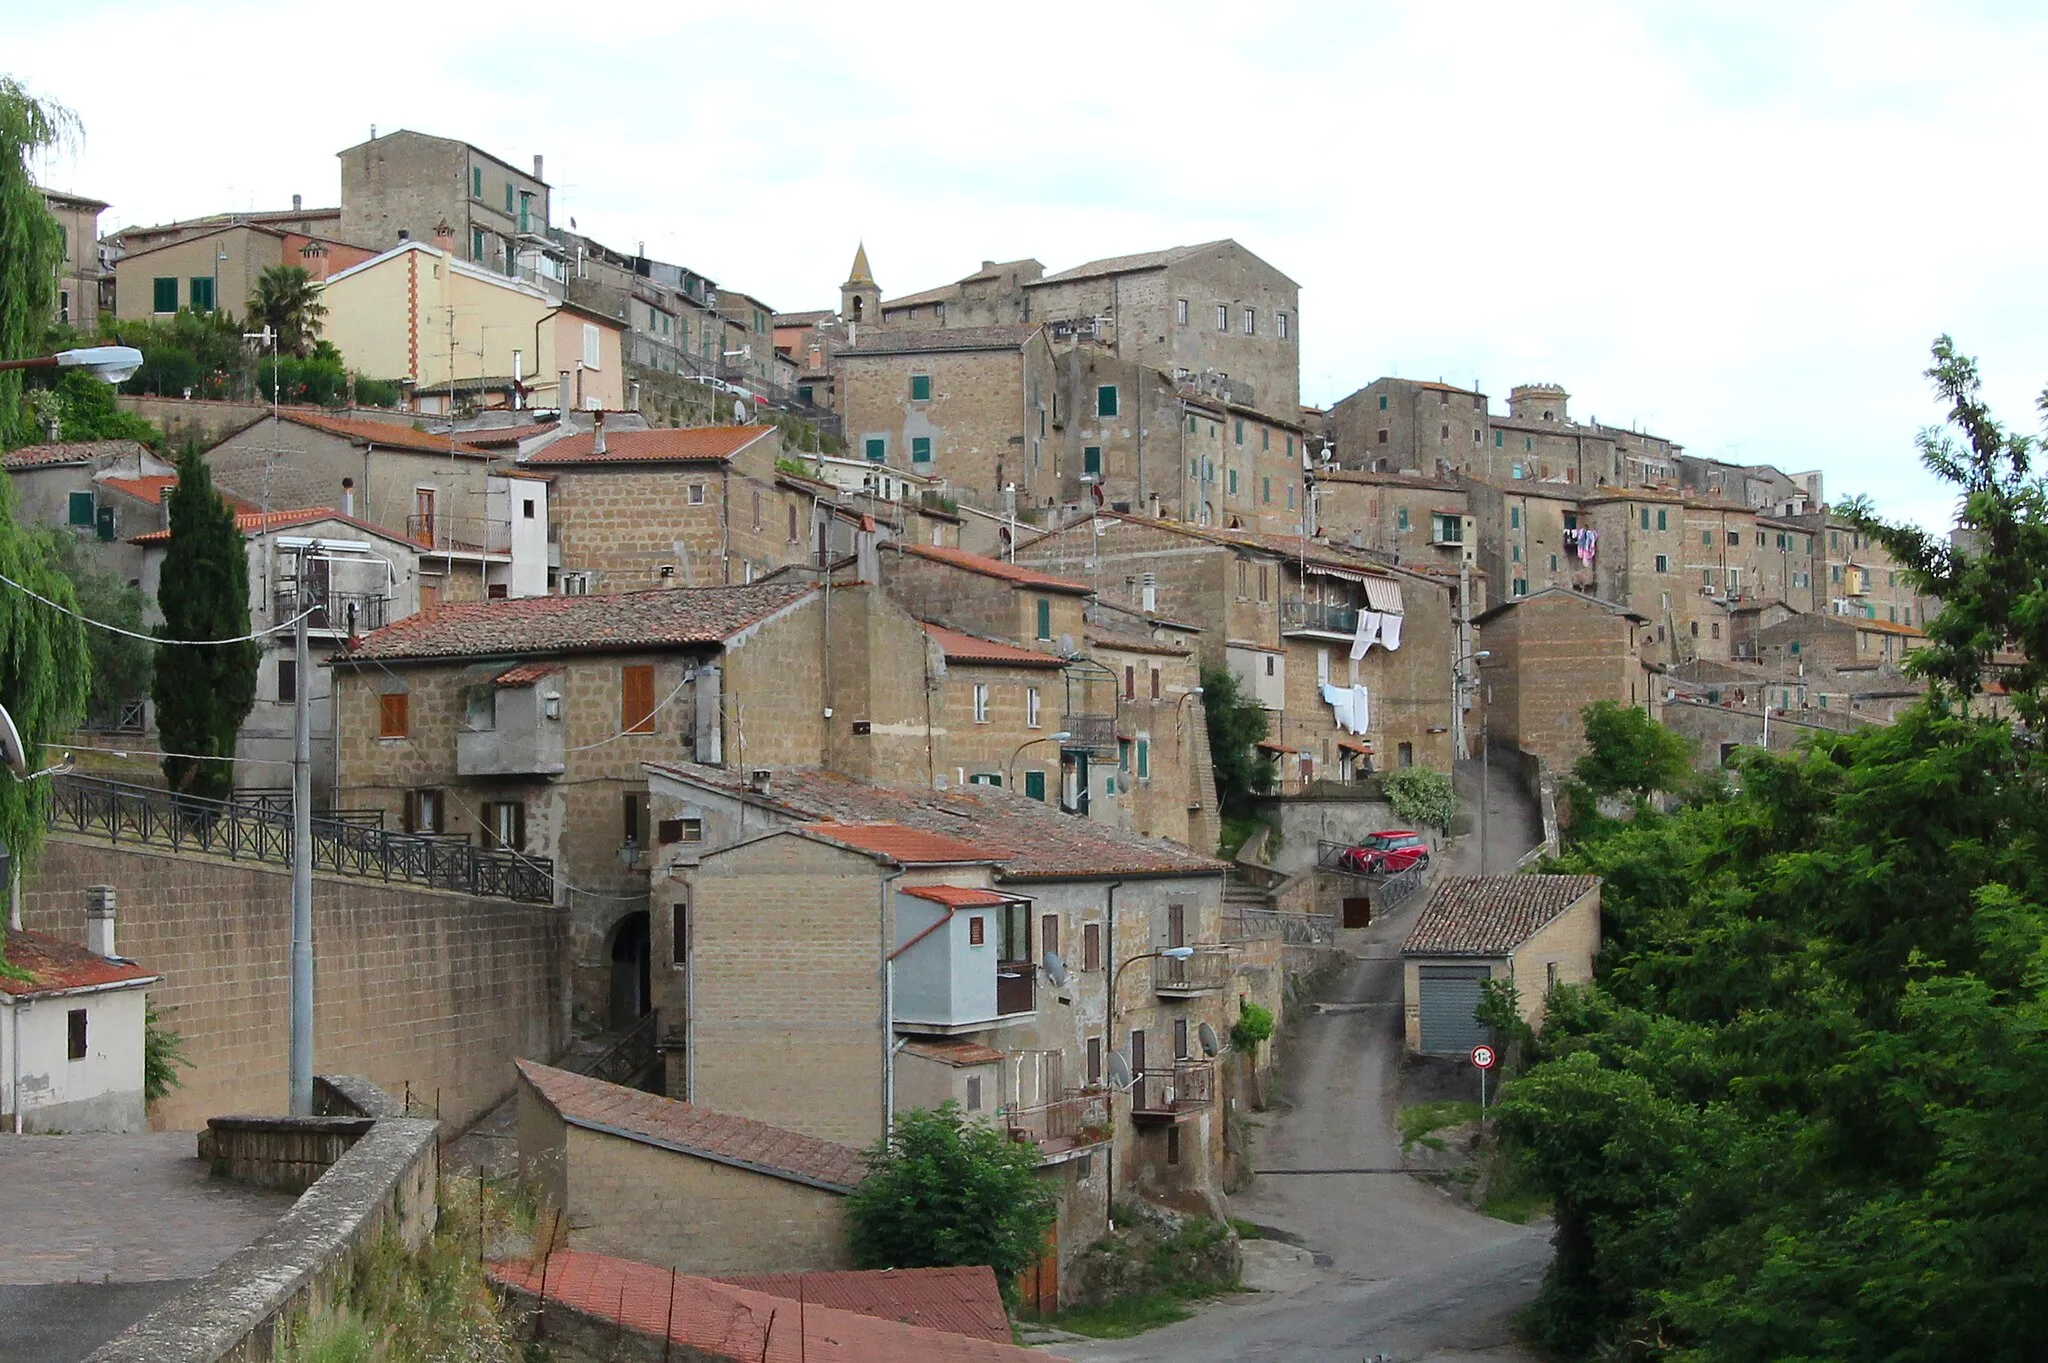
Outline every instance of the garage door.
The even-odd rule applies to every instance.
[[[1491,975],[1487,966],[1423,966],[1419,968],[1421,1050],[1427,1053],[1452,1054],[1468,1052],[1473,1046],[1491,1041],[1490,1030],[1473,1016],[1483,998],[1482,983]]]

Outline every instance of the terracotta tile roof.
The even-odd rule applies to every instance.
[[[1030,324],[922,330],[877,330],[868,332],[858,345],[838,351],[837,359],[955,351],[1017,351],[1042,330],[1039,325]]]
[[[805,1309],[796,1311],[792,1296],[712,1279],[674,1275],[664,1267],[565,1249],[548,1256],[538,1270],[522,1262],[498,1263],[489,1270],[493,1278],[527,1294],[539,1294],[595,1319],[697,1351],[694,1356],[773,1363],[1066,1363],[1055,1356],[985,1337],[985,1305],[971,1305],[965,1288],[875,1287],[826,1281],[821,1292],[861,1299],[875,1309],[870,1314],[812,1301],[809,1284],[817,1280],[876,1276],[848,1274],[802,1275]],[[976,1335],[937,1330],[882,1317],[898,1294],[906,1299],[900,1308],[975,1325]],[[768,1280],[791,1292],[798,1290],[794,1275],[778,1275]]]
[[[236,528],[246,535],[295,527],[330,520],[346,524],[361,532],[405,544],[415,543],[406,537],[328,507],[315,507],[272,511],[267,514],[257,510],[236,510]],[[131,537],[130,543],[142,545],[168,544],[170,532],[166,529]],[[246,504],[236,501],[237,508]]]
[[[1013,896],[976,888],[945,885],[921,885],[904,888],[902,893],[954,908],[971,907],[995,907],[1019,901]]]
[[[1004,664],[1014,666],[1057,670],[1067,666],[1066,660],[1054,655],[984,638],[924,621],[923,630],[940,646],[949,662]]]
[[[1602,878],[1591,875],[1515,875],[1507,876],[1445,876],[1402,947],[1403,955],[1464,956],[1499,956],[1507,954],[1586,895],[1598,892]]]
[[[866,1173],[861,1153],[855,1148],[751,1120],[523,1060],[515,1061],[519,1073],[564,1121],[721,1163],[838,1192],[851,1192]]]
[[[714,1281],[805,1303],[1006,1345],[1013,1343],[1009,1321],[993,1271],[986,1264],[960,1267],[896,1269],[725,1277]]]
[[[772,316],[771,325],[775,328],[806,326],[812,326],[821,321],[836,320],[836,313],[831,309],[820,309],[790,313],[777,313]]]
[[[177,475],[150,475],[136,478],[109,477],[102,480],[102,485],[145,502],[162,505],[170,490],[177,485]]]
[[[1093,876],[1221,876],[1227,865],[1175,844],[1061,812],[1048,804],[1007,789],[982,786],[937,789],[870,785],[832,772],[807,769],[776,769],[767,796],[748,793],[743,773],[686,763],[649,763],[648,767],[808,820],[887,821],[926,829],[953,837],[971,837],[1012,849],[997,873],[1001,881],[1070,879]]]
[[[957,548],[893,542],[889,547],[893,550],[1023,586],[1071,594],[1088,595],[1093,593],[1093,588],[1085,584],[1058,577],[1028,566],[988,557]]]
[[[661,648],[719,642],[808,597],[814,589],[805,583],[767,583],[728,587],[680,588],[608,595],[528,597],[442,605],[432,612],[411,616],[365,637],[347,656],[372,660],[407,660]]]
[[[305,427],[383,448],[434,454],[457,454],[475,458],[487,457],[485,452],[465,441],[444,435],[428,435],[403,424],[338,417],[289,407],[277,410],[279,418]]]
[[[1148,636],[1094,624],[1086,626],[1084,636],[1087,641],[1105,648],[1134,652],[1173,656],[1187,656],[1193,651],[1188,645],[1166,642]]]
[[[146,453],[146,447],[134,440],[103,440],[99,441],[36,444],[17,448],[0,457],[0,467],[19,469],[62,464],[93,463],[105,458],[118,458]]]
[[[1004,1053],[983,1043],[961,1038],[931,1038],[905,1041],[902,1046],[903,1050],[953,1066],[974,1066],[999,1063],[1005,1058]]]
[[[1225,244],[1223,240],[1169,248],[1117,257],[1103,258],[1043,276],[1040,280],[1027,282],[1027,287],[1037,284],[1044,284],[1160,268],[1205,250]]]
[[[596,453],[594,433],[580,432],[568,435],[525,458],[522,463],[529,467],[648,462],[698,463],[723,461],[776,430],[768,425],[745,425],[606,431],[606,453]]]
[[[139,983],[154,981],[160,976],[141,965],[98,956],[83,946],[31,931],[9,929],[5,931],[5,958],[8,964],[26,972],[33,978],[22,980],[0,973],[0,992],[17,997],[130,982]]]
[[[864,823],[818,822],[802,826],[805,832],[851,847],[885,856],[906,864],[976,864],[1002,861],[1010,855],[1007,849],[987,847],[958,838],[889,822]]]
[[[497,675],[493,680],[495,685],[509,687],[533,684],[561,671],[560,666],[543,663],[527,663],[516,666]]]
[[[1889,621],[1883,621],[1867,618],[1850,617],[1852,623],[1860,630],[1917,638],[1925,638],[1924,632],[1918,628]]]

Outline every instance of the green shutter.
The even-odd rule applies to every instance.
[[[215,305],[214,292],[214,281],[211,276],[192,277],[189,282],[189,294],[192,310],[197,311],[212,311]]]
[[[175,313],[178,309],[178,280],[174,277],[156,277],[153,282],[153,311],[162,314]]]
[[[73,526],[90,527],[94,525],[96,515],[95,494],[90,491],[73,491],[68,494],[68,523]]]
[[[1267,504],[1271,504],[1271,480],[1268,475],[1262,478],[1262,503]]]
[[[1046,797],[1046,784],[1045,773],[1041,771],[1027,771],[1024,775],[1024,792],[1027,798],[1044,801]]]
[[[1050,602],[1048,598],[1041,597],[1036,600],[1036,610],[1037,626],[1036,637],[1041,640],[1048,640],[1051,636],[1051,623]]]
[[[471,167],[471,198],[481,200],[483,191],[483,172],[481,167]]]
[[[1141,736],[1136,743],[1137,776],[1140,780],[1149,778],[1149,741]]]
[[[885,459],[886,443],[884,438],[872,437],[866,439],[864,445],[865,458],[874,462],[881,462]]]
[[[1640,509],[1640,525],[1642,530],[1648,530],[1650,525],[1650,513],[1649,508],[1645,507]]]
[[[1388,410],[1388,396],[1382,393],[1378,398],[1378,410],[1383,411]]]
[[[910,395],[913,401],[928,401],[931,397],[931,376],[922,374],[911,376],[910,385]]]
[[[1405,508],[1398,508],[1397,513],[1397,529],[1405,532],[1410,528],[1409,511]]]
[[[1504,443],[1504,432],[1496,431],[1496,441],[1495,439],[1496,448],[1502,447]]]
[[[1113,385],[1100,385],[1098,389],[1097,411],[1099,417],[1116,417],[1119,413],[1119,390]]]
[[[515,212],[515,187],[508,181],[505,187],[505,209],[508,216]]]
[[[1231,468],[1228,472],[1228,491],[1229,495],[1233,496],[1237,495],[1238,489],[1238,477],[1237,470]]]
[[[1084,461],[1083,474],[1094,475],[1100,475],[1102,468],[1102,452],[1100,446],[1086,446],[1083,451]]]
[[[927,437],[913,437],[911,443],[912,463],[929,463],[932,459],[931,439]]]
[[[1510,507],[1511,516],[1510,519],[1511,528],[1519,528],[1521,524],[1521,511],[1519,507]]]
[[[1657,529],[1662,532],[1668,528],[1667,518],[1667,514],[1666,510],[1660,508],[1657,512]]]
[[[1234,443],[1241,447],[1244,443],[1244,423],[1242,419],[1236,419],[1234,422]]]

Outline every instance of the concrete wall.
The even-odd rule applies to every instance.
[[[362,1074],[463,1126],[510,1092],[514,1057],[552,1057],[564,1043],[563,925],[555,909],[322,875],[314,879],[316,1064]],[[283,870],[53,834],[46,844],[42,865],[23,895],[25,925],[55,935],[74,937],[86,885],[111,884],[119,896],[118,950],[165,977],[151,992],[167,1026],[181,1034],[193,1067],[150,1114],[157,1129],[193,1129],[221,1111],[282,1112],[287,1101],[289,874]]]
[[[117,991],[31,999],[0,998],[0,1118],[0,1127],[31,1132],[136,1131],[147,1130],[143,1086],[144,989],[135,986]],[[69,1012],[86,1012],[87,1052],[81,1059],[69,1059]],[[21,1106],[20,1123],[14,1124],[14,1096],[18,1092]]]

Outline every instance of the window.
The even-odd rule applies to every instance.
[[[1116,417],[1119,412],[1119,393],[1116,385],[1099,385],[1097,392],[1097,412],[1099,417]]]
[[[1131,767],[1132,743],[1129,739],[1118,738],[1118,767],[1119,771],[1128,773]]]
[[[1710,627],[1711,638],[1718,639],[1721,637],[1721,626],[1719,622],[1713,622]]]
[[[280,703],[288,703],[295,702],[297,698],[296,660],[282,658],[277,661],[275,677],[275,698]]]
[[[1100,1084],[1102,1077],[1102,1043],[1100,1037],[1089,1037],[1086,1042],[1086,1058],[1087,1082],[1091,1085]],[[1090,931],[1096,931],[1095,925],[1090,925]]]
[[[704,824],[701,817],[684,817],[660,820],[657,830],[658,840],[663,845],[677,843],[702,843],[704,834]]]
[[[1412,742],[1402,742],[1397,745],[1397,765],[1401,768],[1408,768],[1413,766],[1414,756]]]
[[[1726,543],[1731,546],[1739,546],[1741,542],[1740,532],[1731,531],[1726,533]],[[1758,542],[1761,543],[1761,537]]]
[[[975,723],[984,724],[989,722],[989,689],[986,683],[974,683],[972,690],[973,718]]]
[[[759,490],[754,490],[752,494],[752,529],[758,533],[763,527],[763,503],[762,496]]]
[[[1449,425],[1446,423],[1440,425],[1440,440],[1448,440],[1449,436]]]
[[[910,398],[914,401],[929,401],[932,393],[931,375],[925,374],[913,374],[910,379]]]
[[[971,1112],[980,1111],[982,1106],[982,1077],[971,1075],[965,1079],[965,1110]]]
[[[582,364],[585,369],[596,370],[601,368],[601,340],[599,326],[586,322],[582,328]]]
[[[68,494],[67,518],[69,525],[77,527],[93,527],[96,522],[96,503],[94,491],[73,491]]]
[[[1036,639],[1048,641],[1051,637],[1051,610],[1049,598],[1039,596],[1036,600]]]
[[[1271,476],[1262,476],[1261,495],[1262,504],[1270,504],[1272,500],[1271,495]]]
[[[1128,700],[1135,699],[1136,694],[1135,685],[1135,666],[1127,664],[1124,670],[1124,698]]]
[[[1528,595],[1528,587],[1527,580],[1522,578],[1514,578],[1512,585],[1512,594],[1518,597]]]
[[[1398,531],[1405,532],[1410,528],[1409,511],[1406,507],[1397,509],[1396,523]]]
[[[677,901],[672,908],[672,962],[679,966],[686,964],[689,958],[690,938],[690,911],[687,901]]]
[[[1659,554],[1654,557],[1654,571],[1661,574],[1662,573],[1668,572],[1668,555]]]
[[[1174,1055],[1177,1060],[1185,1060],[1189,1058],[1189,1033],[1188,1020],[1184,1017],[1174,1019],[1173,1030]]]
[[[1558,570],[1559,564],[1557,555],[1553,553],[1549,555],[1549,571],[1554,575]]]
[[[687,499],[689,505],[704,505],[706,500],[706,485],[702,483],[693,483],[688,486]]]
[[[1234,443],[1239,447],[1244,446],[1244,421],[1239,418],[1234,420]]]
[[[1647,531],[1650,527],[1650,510],[1646,506],[1640,509],[1640,529]]]
[[[863,448],[865,457],[872,462],[883,462],[886,456],[886,437],[869,437],[864,440]]]
[[[1102,968],[1102,924],[1090,922],[1083,927],[1083,953],[1082,968],[1086,970],[1098,970]]]
[[[1255,317],[1255,310],[1248,307],[1242,310],[1242,330],[1244,335],[1250,336],[1256,334]]]
[[[505,211],[509,216],[515,212],[515,187],[509,180],[505,186]]]
[[[1521,526],[1521,510],[1519,506],[1514,506],[1510,508],[1510,524],[1511,528],[1519,529]]]
[[[649,845],[651,798],[646,790],[628,790],[622,794],[622,842],[637,847],[645,847]]]
[[[1378,410],[1383,411],[1388,410],[1388,397],[1385,393],[1378,396]]]
[[[1390,431],[1386,428],[1379,428],[1376,433],[1376,443],[1383,445],[1389,444]]]
[[[1229,328],[1229,310],[1227,304],[1217,304],[1216,309],[1217,330],[1227,332]]]
[[[1657,512],[1656,517],[1658,530],[1663,531],[1668,529],[1667,518],[1667,510],[1660,508]]]
[[[1712,542],[1712,533],[1708,530],[1702,530],[1701,535],[1701,540],[1702,546],[1710,546]]]
[[[1027,705],[1027,727],[1035,729],[1041,727],[1042,700],[1039,688],[1030,686],[1026,691]]]
[[[1101,475],[1102,455],[1101,446],[1086,446],[1083,451],[1084,461],[1083,474],[1087,476],[1097,476]]]
[[[409,735],[409,696],[405,693],[388,693],[379,696],[379,738],[403,738]]]
[[[67,1010],[67,1059],[74,1061],[86,1059],[88,1050],[88,1013],[86,1009]]]
[[[1504,444],[1504,432],[1496,430],[1495,435],[1495,448],[1501,448]]]
[[[481,200],[483,193],[483,168],[473,166],[470,173],[471,177],[471,190],[470,197]]]
[[[1171,1166],[1180,1164],[1181,1150],[1180,1130],[1178,1126],[1169,1126],[1166,1133],[1166,1163]]]
[[[403,820],[404,831],[412,833],[437,834],[444,832],[445,802],[440,789],[421,788],[406,792]]]
[[[1283,341],[1289,339],[1289,318],[1285,312],[1276,313],[1276,338]]]
[[[972,915],[968,921],[968,940],[970,946],[984,946],[986,942],[986,918],[982,915]]]
[[[1154,667],[1149,670],[1150,684],[1150,698],[1155,701],[1162,699],[1162,673],[1159,668]]]
[[[1521,544],[1517,543],[1511,546],[1511,561],[1519,563],[1522,559],[1522,549]]]
[[[1136,759],[1136,775],[1141,781],[1149,779],[1149,738],[1141,735],[1136,741],[1135,747]]]
[[[654,669],[652,665],[629,665],[621,668],[621,694],[620,733],[650,733],[654,731],[653,717],[654,707]]]
[[[1045,801],[1046,775],[1043,771],[1031,770],[1024,773],[1024,794],[1029,798],[1041,801]]]
[[[487,235],[482,228],[472,227],[471,254],[474,261],[481,262],[485,259]]]
[[[1576,529],[1578,523],[1576,514],[1570,513],[1566,513],[1563,518],[1563,528],[1567,530]]]
[[[1227,493],[1231,496],[1236,496],[1238,492],[1238,471],[1234,468],[1227,470]]]
[[[163,314],[175,313],[178,308],[178,283],[176,277],[156,277],[153,281],[153,312]]]
[[[215,306],[215,280],[210,276],[192,277],[189,282],[189,295],[191,307],[195,311],[213,311]]]
[[[913,463],[932,463],[932,445],[931,438],[919,436],[911,438],[911,458]]]
[[[1455,544],[1462,542],[1462,518],[1451,514],[1435,513],[1433,517],[1435,532],[1434,538],[1440,543]]]
[[[480,820],[482,831],[481,845],[487,850],[523,851],[524,847],[524,804],[517,801],[483,802],[480,812]]]
[[[1176,325],[1185,326],[1189,323],[1190,308],[1189,299],[1177,299],[1176,304]]]

